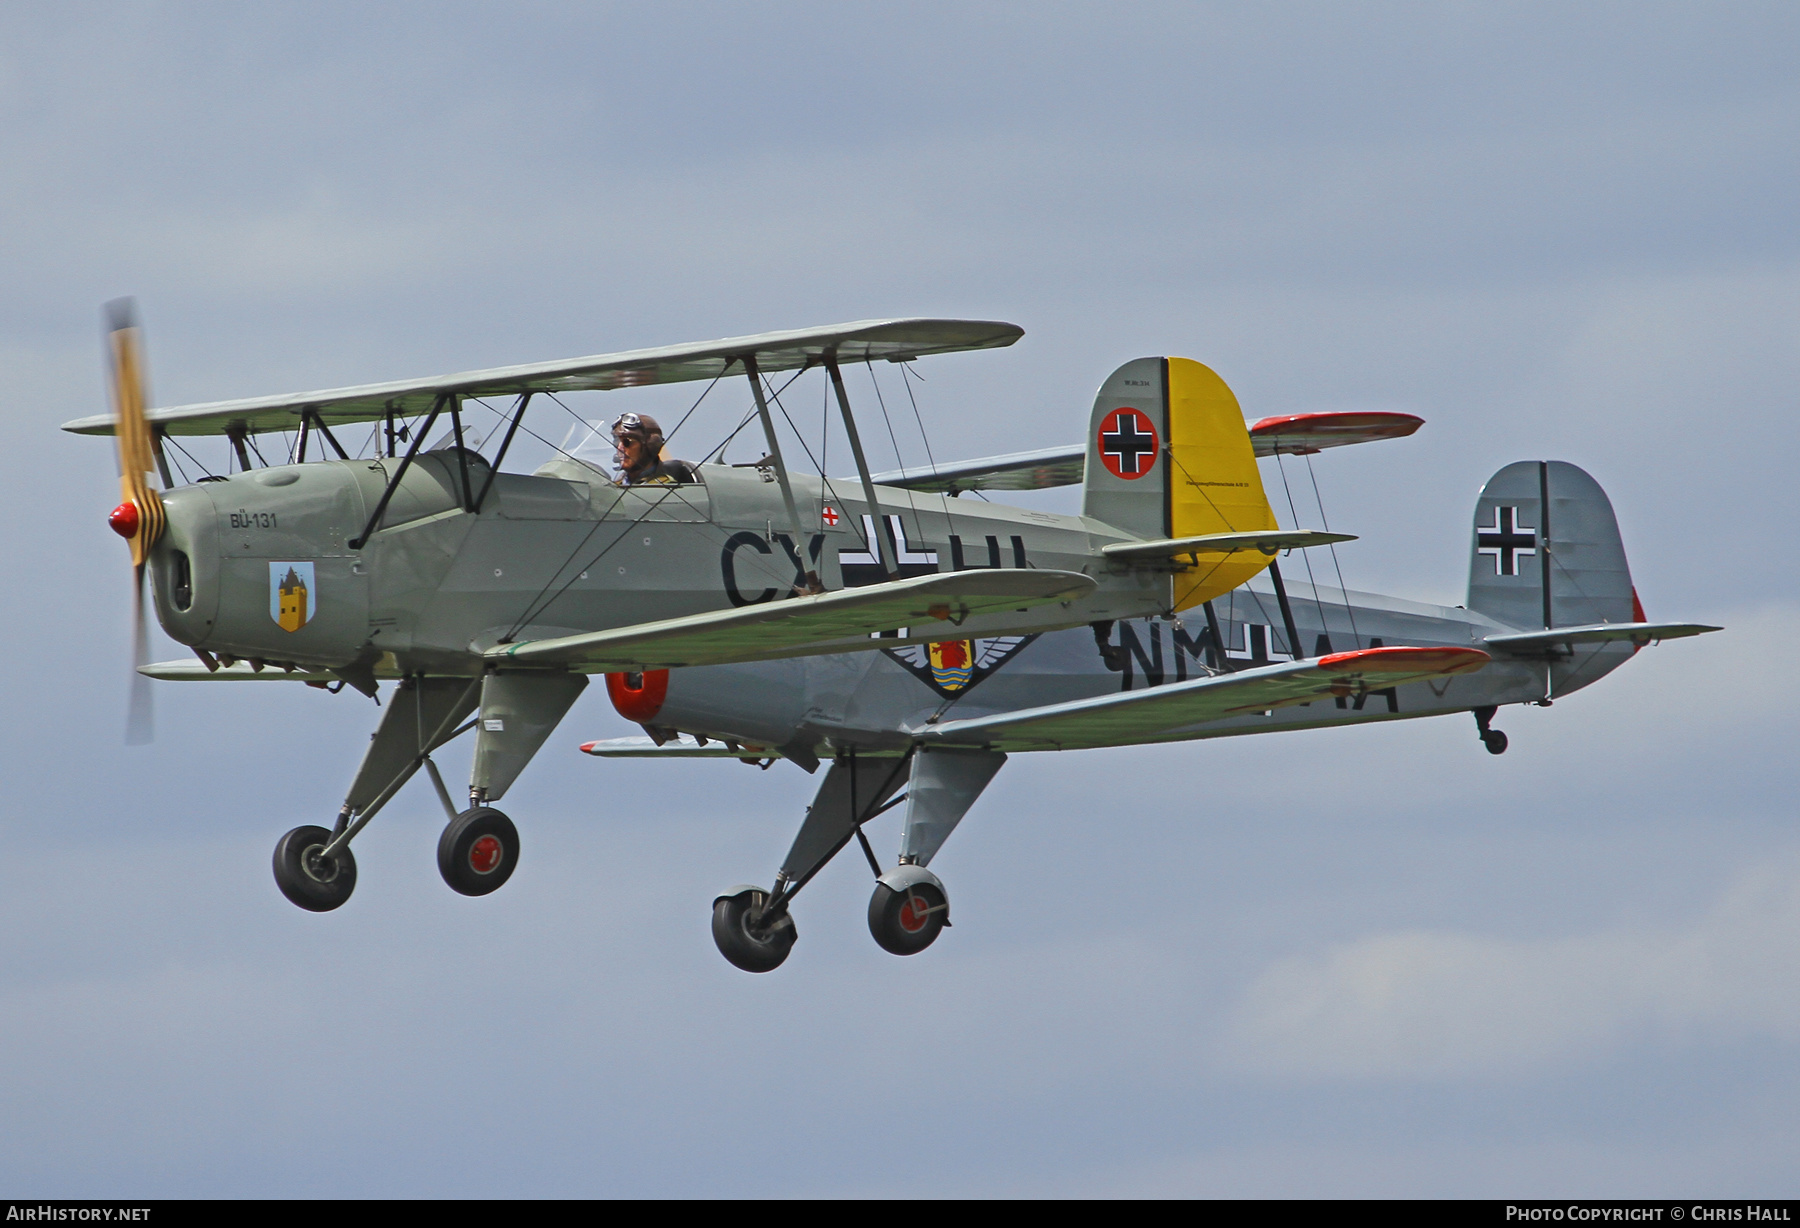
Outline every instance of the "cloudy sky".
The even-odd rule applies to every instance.
[[[183,5],[14,3],[0,10],[0,496],[7,524],[4,849],[0,875],[0,1192],[11,1195],[1797,1194],[1800,1188],[1800,841],[1793,805],[1796,388],[1800,386],[1799,16],[1787,5]],[[866,877],[849,861],[827,869],[795,909],[802,941],[779,973],[746,977],[717,957],[706,924],[718,888],[771,876],[814,785],[797,770],[594,762],[574,745],[633,731],[590,693],[506,801],[526,841],[513,883],[481,901],[451,894],[435,873],[436,801],[415,784],[358,841],[361,888],[339,913],[304,915],[278,896],[267,863],[280,832],[333,815],[376,714],[352,693],[163,686],[154,747],[121,746],[130,578],[103,520],[118,491],[108,447],[54,429],[104,406],[98,306],[123,293],[142,302],[158,404],[255,395],[893,314],[1002,317],[1028,330],[1012,350],[921,364],[920,410],[939,458],[1074,441],[1102,377],[1139,354],[1187,354],[1218,369],[1253,416],[1330,408],[1399,408],[1429,421],[1414,440],[1324,455],[1316,467],[1352,586],[1460,602],[1474,493],[1506,461],[1550,457],[1585,466],[1611,493],[1649,615],[1726,624],[1726,634],[1662,646],[1554,709],[1507,709],[1510,754],[1484,755],[1467,718],[1176,747],[1014,758],[935,864],[957,900],[957,927],[919,958],[888,957],[865,932]],[[648,391],[630,408],[681,409],[686,397]]]

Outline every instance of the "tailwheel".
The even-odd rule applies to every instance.
[[[504,884],[516,867],[520,844],[516,827],[504,813],[490,807],[475,807],[458,815],[445,829],[440,839],[437,853],[440,872],[445,881],[453,890],[468,896],[481,896],[492,892]]]
[[[723,956],[740,970],[755,973],[772,971],[784,962],[796,941],[797,933],[792,917],[784,910],[772,918],[763,916],[769,894],[757,888],[745,888],[715,900],[712,921],[712,931],[715,943]]]
[[[900,871],[885,876],[878,883],[869,905],[868,918],[871,934],[883,949],[895,955],[913,955],[931,945],[948,922],[947,898],[941,882],[922,868],[903,866]]]
[[[1498,712],[1495,705],[1472,709],[1478,728],[1478,735],[1489,754],[1498,755],[1504,754],[1508,747],[1507,735],[1502,731],[1491,728],[1490,722]]]
[[[278,887],[290,902],[312,912],[330,912],[345,903],[353,892],[357,874],[355,861],[349,847],[342,848],[328,860],[321,856],[334,834],[323,827],[309,825],[295,828],[282,837],[274,850],[273,871]]]

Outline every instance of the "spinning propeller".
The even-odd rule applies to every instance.
[[[141,338],[134,300],[127,298],[107,303],[108,348],[115,429],[121,473],[122,502],[107,517],[110,527],[129,542],[135,580],[133,666],[126,735],[127,744],[147,744],[153,737],[153,709],[149,680],[136,670],[147,662],[148,644],[144,584],[148,556],[166,527],[165,507],[148,479],[155,463],[142,357]]]

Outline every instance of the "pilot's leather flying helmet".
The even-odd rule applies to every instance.
[[[620,416],[612,426],[612,434],[615,440],[635,439],[644,445],[646,457],[653,460],[659,456],[664,442],[664,438],[659,423],[651,416],[628,412]]]

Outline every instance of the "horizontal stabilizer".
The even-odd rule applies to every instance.
[[[921,732],[926,741],[981,746],[1007,751],[1095,748],[1177,738],[1206,722],[1334,697],[1352,696],[1422,680],[1475,672],[1491,660],[1489,654],[1473,647],[1393,647],[1364,649],[1156,687],[937,725]]]
[[[1231,553],[1239,550],[1254,549],[1271,556],[1283,550],[1320,546],[1356,539],[1354,535],[1309,531],[1262,530],[1258,531],[1219,533],[1171,539],[1118,543],[1103,547],[1101,553],[1108,559],[1126,561],[1166,559],[1199,553]]]
[[[148,664],[138,667],[138,673],[153,679],[172,681],[277,681],[333,683],[341,680],[338,675],[329,671],[300,668],[288,670],[275,666],[264,666],[259,671],[243,660],[229,666],[221,665],[215,670],[209,670],[204,663],[194,660],[179,660]]]
[[[629,737],[592,741],[581,745],[580,749],[585,753],[599,757],[616,758],[730,758],[746,760],[782,759],[782,753],[776,748],[741,745],[733,746],[721,741],[711,740],[704,744],[678,736],[660,744],[648,737]]]
[[[1086,596],[1098,586],[1087,575],[1053,570],[986,569],[926,576],[584,634],[495,646],[485,653],[490,660],[525,665],[559,665],[584,672],[626,672],[699,665],[739,663],[850,650],[858,645],[845,642],[899,628],[930,629],[918,639],[938,637],[972,617],[1010,612]]]
[[[937,319],[888,319],[864,321],[352,387],[157,409],[148,414],[150,421],[169,435],[212,435],[240,429],[253,433],[298,429],[302,412],[310,409],[327,425],[375,421],[392,414],[404,419],[430,411],[440,396],[485,397],[614,389],[717,378],[730,371],[743,374],[742,357],[753,354],[762,373],[807,367],[832,353],[844,364],[878,360],[905,361],[926,355],[1009,346],[1024,334],[1018,326],[1005,322]],[[65,423],[63,430],[92,436],[113,434],[112,415],[100,415]]]
[[[1423,419],[1404,412],[1321,412],[1265,418],[1248,427],[1256,456],[1312,454],[1326,448],[1411,436],[1423,423]]]
[[[886,471],[871,476],[876,484],[912,490],[955,494],[965,490],[1036,490],[1079,483],[1084,479],[1085,447],[1078,445],[1048,448],[964,461]]]
[[[1484,642],[1488,647],[1519,655],[1535,655],[1578,644],[1592,644],[1628,641],[1639,646],[1667,639],[1686,638],[1720,630],[1716,625],[1635,622],[1590,624],[1523,633],[1502,634],[1485,637]]]

